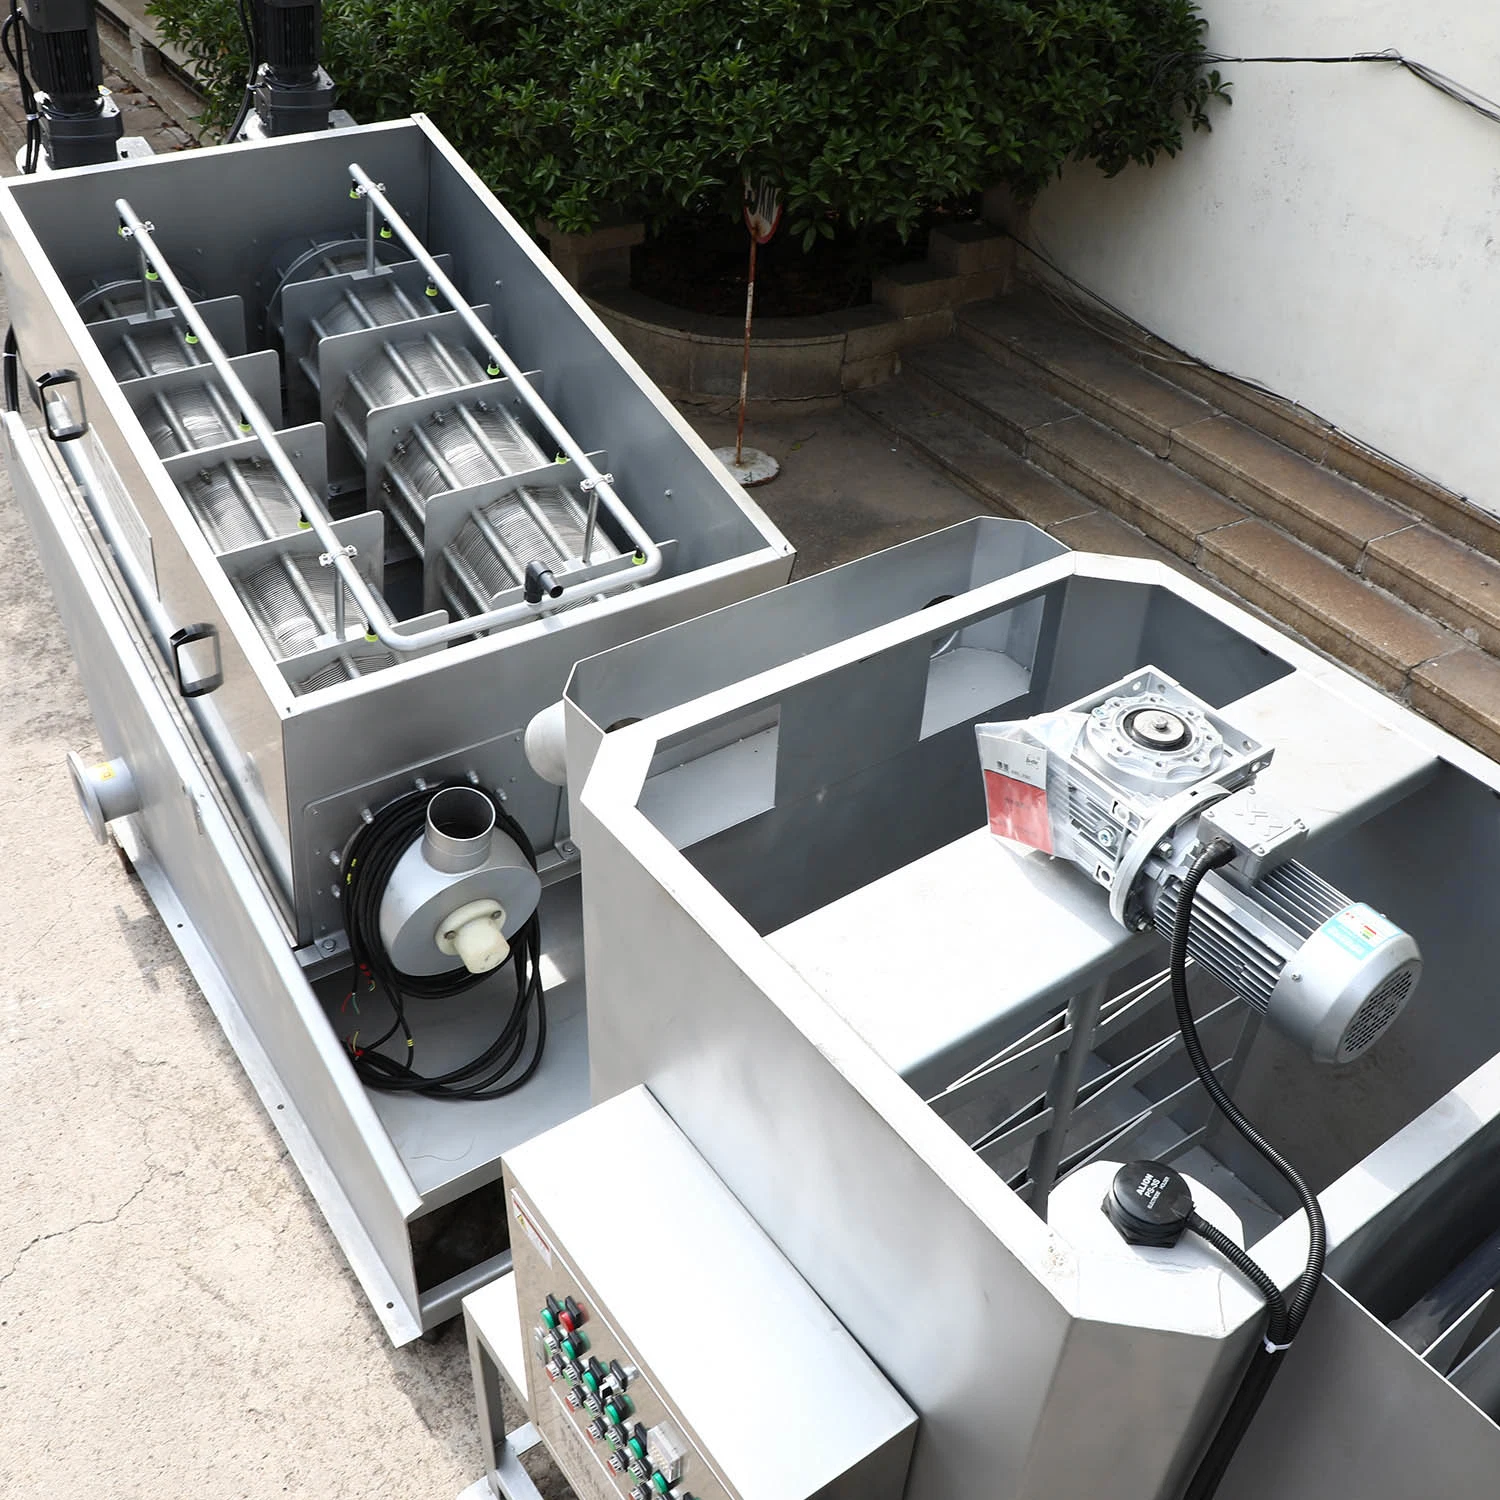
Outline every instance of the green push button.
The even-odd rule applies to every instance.
[[[605,1413],[611,1423],[620,1424],[630,1415],[633,1409],[628,1399],[622,1395],[615,1394],[606,1406]]]
[[[583,1382],[591,1392],[598,1393],[600,1383],[595,1373],[591,1370],[586,1370],[583,1376]]]
[[[655,1471],[652,1476],[652,1483],[655,1489],[660,1493],[665,1493],[669,1490],[670,1484],[665,1475],[659,1471]]]
[[[630,1450],[637,1458],[644,1459],[646,1456],[646,1444],[638,1437],[633,1437],[629,1439],[627,1446]]]
[[[550,1308],[543,1308],[540,1314],[541,1320],[548,1329],[556,1329],[558,1320]]]
[[[571,1360],[576,1360],[588,1349],[589,1345],[585,1336],[575,1331],[560,1344],[565,1357]]]

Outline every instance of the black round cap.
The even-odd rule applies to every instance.
[[[1103,1204],[1103,1210],[1123,1239],[1130,1244],[1163,1247],[1174,1246],[1185,1231],[1194,1209],[1191,1191],[1185,1178],[1166,1163],[1139,1159],[1121,1167],[1115,1176]]]

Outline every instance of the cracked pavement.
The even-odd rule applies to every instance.
[[[0,862],[6,899],[0,905],[0,1396],[0,1492],[10,1500],[54,1500],[73,1492],[117,1499],[344,1497],[452,1500],[483,1468],[462,1331],[451,1324],[439,1342],[392,1350],[168,934],[139,886],[109,849],[95,845],[74,800],[63,759],[70,748],[95,759],[101,749],[52,600],[4,472],[0,472]]]

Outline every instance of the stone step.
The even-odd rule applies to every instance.
[[[1066,403],[1035,374],[1028,383],[1019,360],[1001,363],[972,338],[959,337],[912,351],[896,381],[849,398],[863,411],[1002,513],[1030,520],[1076,549],[1156,558],[1229,592],[1381,687],[1404,696],[1471,743],[1500,750],[1500,663],[1475,647],[1500,650],[1500,565],[1375,496],[1226,418],[1200,415],[1171,431],[1173,455],[1190,450],[1210,476],[1235,485],[1245,505]],[[1328,544],[1327,554],[1275,523],[1277,516]],[[1344,564],[1357,561],[1366,577]]]
[[[1036,523],[1074,549],[1153,558],[1226,590],[1386,690],[1418,698],[1433,717],[1475,744],[1500,743],[1500,664],[1474,650],[1457,631],[1424,613],[1434,602],[1407,599],[1354,573],[1090,418],[1068,410],[1047,392],[1030,391],[963,340],[920,350],[896,381],[851,395],[850,402],[1000,512]],[[1488,560],[1415,524],[1376,542],[1370,560],[1387,570],[1390,589],[1429,571],[1434,557],[1415,548],[1445,548],[1443,578],[1457,578],[1459,561],[1471,569],[1470,592],[1491,584],[1497,598],[1492,612],[1482,618],[1476,606],[1461,620],[1454,599],[1442,599],[1458,628],[1491,626],[1500,644],[1500,576],[1478,578]],[[1493,681],[1494,722],[1489,727],[1473,701],[1480,685]]]
[[[1492,758],[1500,758],[1500,661],[1478,649],[1470,646],[1419,666],[1412,674],[1410,693],[1411,706]]]
[[[1169,469],[1152,470],[1122,455],[1119,465],[1095,432],[1053,430],[1062,419],[1045,401],[1070,402],[1116,432],[1170,459],[1176,468],[1497,655],[1500,651],[1500,561],[1420,521],[1403,505],[1367,489],[1241,421],[1215,411],[1139,365],[1108,338],[1066,318],[1041,292],[1031,291],[965,309],[959,314],[959,339],[926,351],[916,370],[934,388],[950,392],[987,428],[1077,489],[1141,527],[1184,557],[1192,558],[1192,530],[1205,517],[1182,494]],[[1093,466],[1061,448],[1081,441]]]
[[[1096,510],[1091,513],[1060,523],[1049,528],[1052,535],[1075,551],[1141,558],[1161,562],[1179,572],[1194,577],[1201,583],[1208,582],[1202,575],[1187,567],[1172,553],[1111,513]]]
[[[926,257],[939,273],[945,276],[962,276],[985,271],[1010,272],[1015,260],[1015,241],[1011,236],[987,223],[974,221],[934,226],[929,233]]]
[[[1350,569],[1358,568],[1369,542],[1414,525],[1412,514],[1229,417],[1215,416],[1175,429],[1171,451],[1171,462]]]
[[[1097,507],[1024,460],[1005,443],[929,397],[904,375],[890,382],[848,395],[847,401],[954,477],[965,489],[1006,515],[1022,519],[1049,531],[1072,520],[1099,515]]]
[[[889,308],[899,316],[914,316],[944,308],[955,308],[965,304],[994,297],[1006,288],[1010,273],[1008,265],[959,275],[947,275],[931,263],[924,261],[898,265],[876,274],[872,284],[872,300]]]
[[[1424,525],[1414,525],[1369,543],[1362,570],[1367,578],[1453,628],[1487,652],[1500,656],[1500,562]]]
[[[909,371],[883,386],[850,394],[846,399],[879,425],[944,470],[963,488],[1005,515],[1032,522],[1076,550],[1150,559],[1189,573],[1179,556],[1109,511],[1100,508],[1019,455],[1008,445],[932,395],[927,385],[913,379]]]
[[[1064,402],[1011,373],[978,350],[958,340],[950,339],[907,351],[903,361],[904,379],[927,393],[935,405],[949,408],[1020,454],[1026,455],[1028,434],[1036,428],[1073,417],[1077,413]]]
[[[1229,589],[1375,683],[1394,693],[1403,692],[1417,669],[1462,650],[1465,642],[1451,631],[1304,546],[1261,519],[1246,519],[1235,525],[1204,535],[1199,566]]]
[[[967,341],[1100,422],[1164,458],[1170,452],[1174,430],[1215,414],[1215,408],[1151,373],[1103,337],[1053,311],[1040,294],[1031,291],[964,308],[958,314],[958,332]]]
[[[1500,517],[1368,446],[1298,404],[1198,362],[1171,345],[1096,308],[1086,314],[1102,326],[1114,328],[1118,346],[1147,370],[1162,376],[1222,412],[1434,524],[1441,532],[1459,539],[1489,556],[1500,558]]]
[[[1415,523],[1413,514],[1192,396],[1161,374],[1150,372],[1118,342],[1067,317],[1043,292],[1032,290],[960,310],[957,329],[964,340],[990,354],[1015,376],[1032,380],[1101,423],[1178,466],[1197,479],[1349,567],[1358,568],[1368,541]]]
[[[1080,415],[1034,429],[1029,435],[1027,456],[1059,479],[1127,521],[1186,561],[1196,561],[1200,542],[1207,534],[1245,520],[1245,512],[1238,506],[1090,418]]]

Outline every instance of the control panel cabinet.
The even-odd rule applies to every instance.
[[[917,1422],[913,1412],[643,1087],[636,1087],[508,1153],[505,1182],[531,1412],[535,1427],[582,1500],[812,1500],[897,1500],[903,1491]]]

